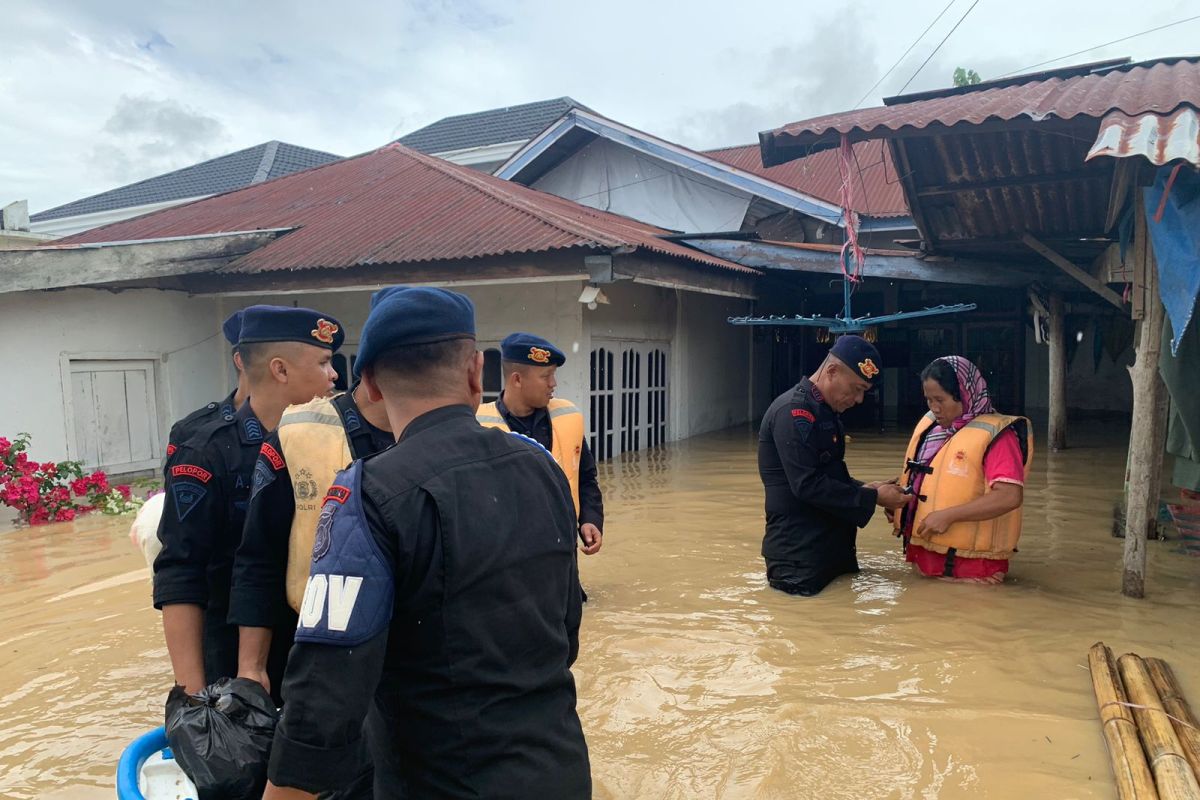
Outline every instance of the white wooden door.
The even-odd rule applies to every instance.
[[[619,341],[596,341],[591,355],[590,430],[589,444],[598,460],[661,445],[666,442],[669,374],[669,345],[664,342],[635,342]]]
[[[73,430],[73,439],[70,457],[83,462],[87,468],[100,468],[110,472],[124,472],[158,467],[161,455],[156,397],[155,364],[153,360],[73,360],[69,361],[70,389],[68,408]]]

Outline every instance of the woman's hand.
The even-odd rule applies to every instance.
[[[953,513],[953,509],[945,509],[930,513],[923,519],[917,531],[917,535],[935,536],[945,533],[947,529],[957,521]]]

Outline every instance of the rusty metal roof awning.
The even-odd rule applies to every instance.
[[[1085,160],[1102,156],[1117,157],[1143,156],[1153,164],[1161,166],[1177,160],[1184,160],[1200,168],[1200,115],[1196,108],[1184,106],[1168,115],[1149,113],[1133,116],[1114,110],[1102,120],[1099,133]]]

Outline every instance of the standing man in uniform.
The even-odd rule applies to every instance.
[[[246,379],[237,347],[240,335],[243,311],[239,309],[229,316],[222,325],[222,333],[232,348],[231,356],[238,378],[236,387],[230,395],[221,401],[212,401],[174,423],[169,432],[166,453],[168,458],[173,454],[180,444],[186,441],[197,431],[209,423],[235,413],[247,399]]]
[[[237,627],[227,622],[234,551],[240,541],[256,458],[266,434],[275,427],[285,407],[329,393],[336,377],[330,359],[343,340],[341,326],[331,317],[309,309],[273,306],[252,306],[244,310],[238,348],[245,372],[249,399],[236,411],[208,424],[180,445],[167,462],[164,511],[158,534],[163,546],[154,563],[154,605],[163,611],[164,632],[176,682],[193,694],[219,678],[237,676]],[[275,659],[280,675],[286,650]]]
[[[309,578],[284,685],[286,701],[274,741],[265,800],[307,798],[352,780],[365,721],[375,769],[375,798],[547,798],[581,800],[591,795],[590,771],[570,667],[577,654],[581,610],[575,554],[575,526],[570,486],[545,449],[523,437],[481,427],[473,417],[482,393],[482,356],[475,348],[474,308],[466,297],[442,289],[412,288],[394,292],[376,305],[365,324],[356,366],[372,399],[381,399],[398,440],[394,447],[350,466],[329,488],[319,522]]]
[[[481,425],[519,433],[534,439],[551,453],[568,479],[577,515],[583,552],[590,556],[600,550],[603,540],[604,509],[595,460],[585,440],[583,414],[569,400],[554,398],[557,368],[565,363],[565,354],[546,339],[527,333],[512,333],[501,342],[502,371],[505,377],[504,389],[496,402],[481,405],[476,417]]]
[[[845,463],[845,438],[840,414],[861,403],[882,370],[882,363],[876,348],[861,337],[846,334],[838,339],[817,371],[774,400],[765,415],[759,432],[758,465],[765,492],[766,530],[762,547],[770,586],[793,595],[814,596],[838,576],[859,571],[856,555],[857,529],[865,526],[878,506],[893,509],[903,506],[908,500],[896,483],[863,483],[851,478]]]

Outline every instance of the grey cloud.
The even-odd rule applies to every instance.
[[[216,118],[186,107],[173,100],[123,95],[103,127],[100,140],[94,145],[89,161],[103,177],[122,183],[150,176],[217,155],[230,138],[224,123]]]

